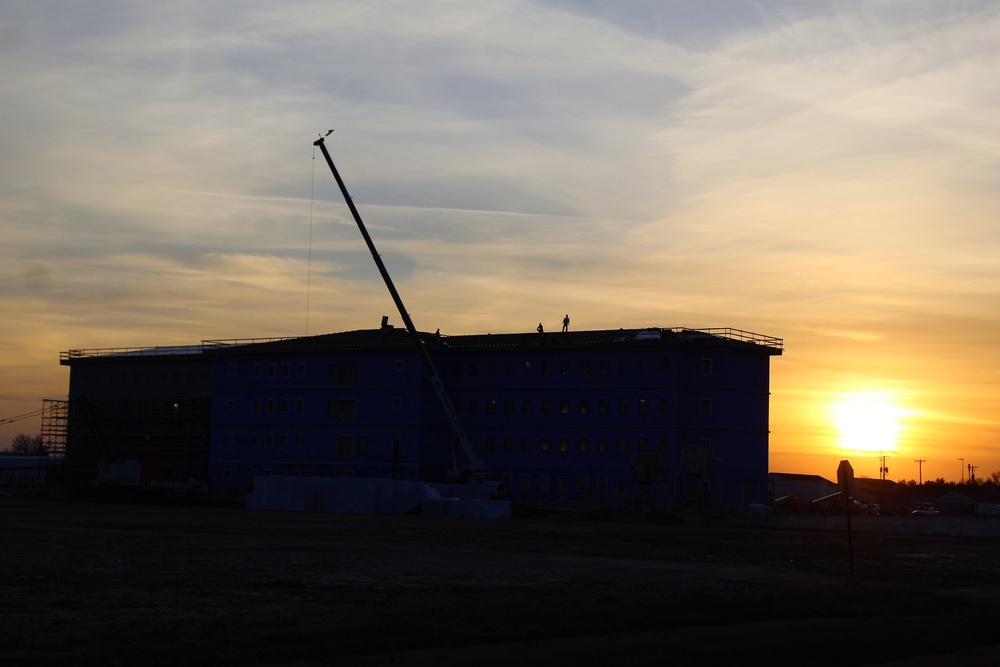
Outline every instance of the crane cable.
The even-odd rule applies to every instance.
[[[0,424],[6,424],[15,422],[20,420],[38,416],[42,415],[45,411],[44,408],[37,410],[8,418],[4,418],[0,419]]]
[[[313,145],[312,160],[312,171],[310,191],[309,233],[307,264],[307,281],[306,302],[305,335],[309,335],[310,298],[311,280],[311,257],[312,253],[313,219],[315,179],[316,147]]]

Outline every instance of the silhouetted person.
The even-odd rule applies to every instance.
[[[566,314],[563,320],[562,325],[562,330],[563,332],[567,332],[570,321],[568,314]]]
[[[544,332],[543,326],[542,323],[539,323],[537,328],[537,332],[540,334],[543,334]]]

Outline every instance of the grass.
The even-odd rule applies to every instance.
[[[967,610],[950,598],[891,587],[845,587],[792,589],[763,597],[741,591],[677,589],[655,594],[638,591],[628,595],[593,597],[584,592],[537,591],[506,594],[456,591],[424,600],[402,599],[397,602],[333,608],[312,613],[242,613],[160,621],[155,623],[90,624],[9,635],[0,630],[5,665],[192,665],[287,664],[353,656],[383,656],[399,652],[434,651],[437,667],[462,664],[474,647],[508,645],[495,656],[477,656],[477,666],[509,665],[514,650],[522,663],[620,664],[625,655],[631,664],[655,664],[642,656],[672,655],[671,665],[715,663],[767,654],[770,664],[788,664],[806,655],[810,665],[850,665],[930,654],[993,642],[997,617],[993,609]],[[457,662],[446,662],[448,653],[463,654]]]

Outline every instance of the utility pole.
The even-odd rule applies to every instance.
[[[926,461],[927,460],[921,459],[917,460],[914,460],[914,462],[918,462],[919,466],[919,483],[922,487],[922,463]]]
[[[964,483],[964,471],[965,467],[964,462],[964,458],[959,458],[956,460],[959,460],[962,464],[961,468],[960,469],[960,476],[961,478],[960,483]]]
[[[976,469],[980,466],[976,466],[970,463],[968,464],[969,476],[969,482],[972,483],[975,479],[974,475]]]
[[[887,456],[882,455],[881,457],[880,477],[883,482],[885,481],[888,472],[888,468],[886,464]]]

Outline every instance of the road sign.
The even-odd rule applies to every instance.
[[[849,495],[852,485],[853,487],[854,473],[853,468],[848,460],[842,460],[838,467],[837,473],[838,485],[845,496]]]

